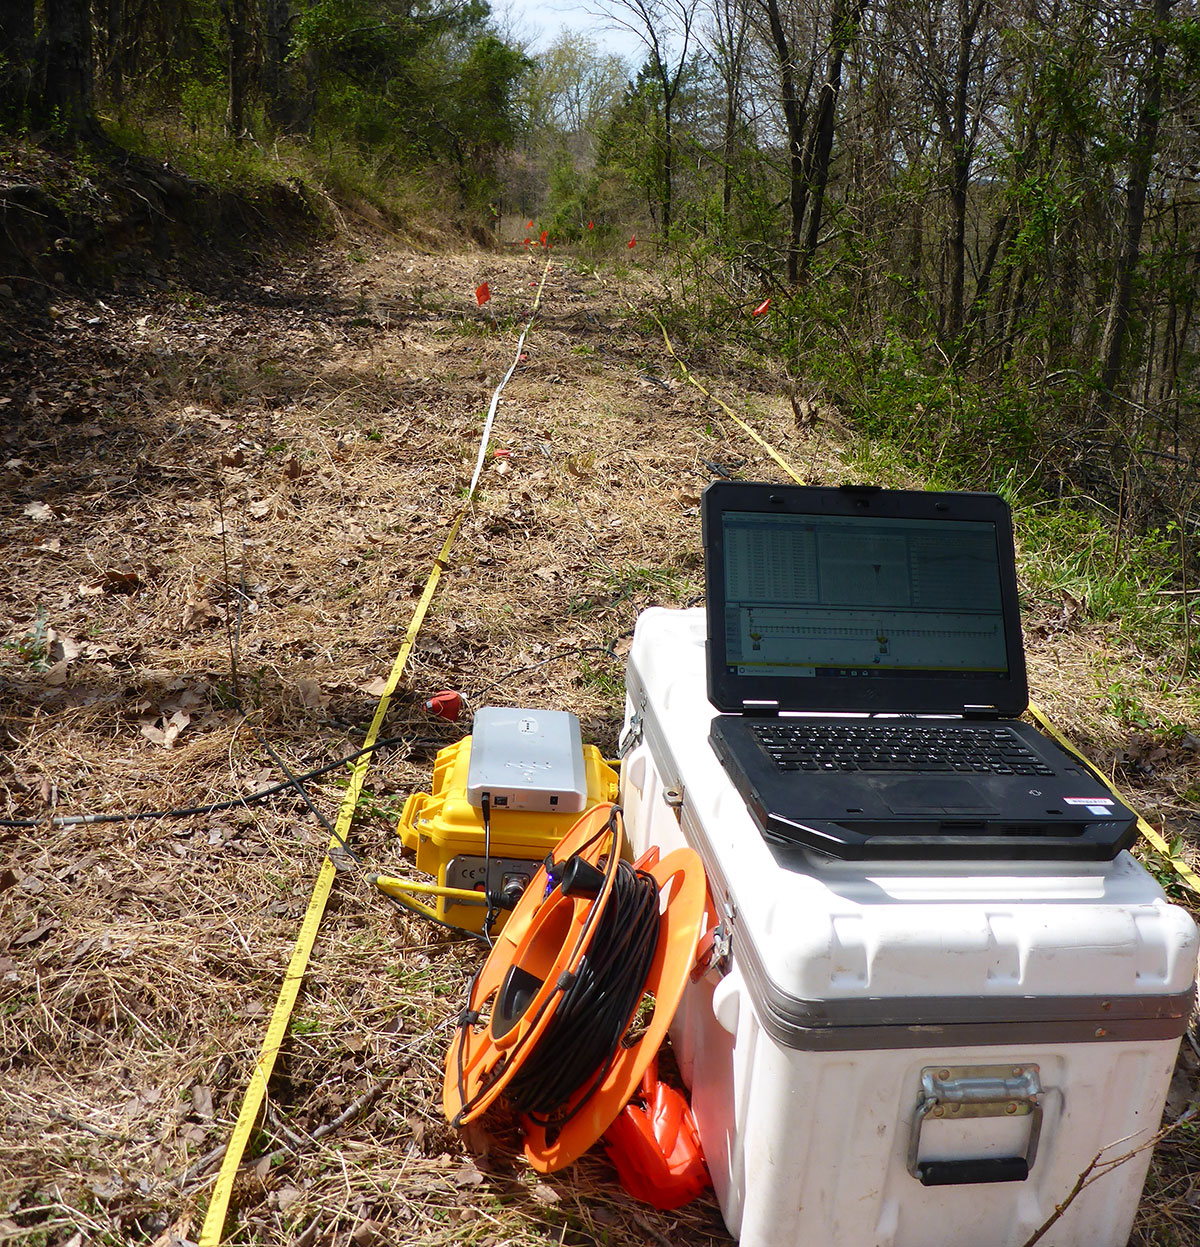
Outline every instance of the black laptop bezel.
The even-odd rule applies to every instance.
[[[839,487],[784,485],[765,482],[716,481],[707,486],[701,500],[702,532],[705,558],[707,630],[706,663],[709,701],[720,711],[750,713],[784,711],[966,715],[1014,718],[1025,712],[1028,704],[1027,678],[1020,622],[1010,509],[1002,497],[992,493],[895,490],[851,486]],[[838,676],[779,677],[730,673],[725,650],[725,599],[722,516],[728,512],[844,516],[875,516],[900,519],[976,521],[993,525],[997,541],[1008,671],[1006,676],[972,678],[967,701],[962,680],[873,677],[856,681]]]

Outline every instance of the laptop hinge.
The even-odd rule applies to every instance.
[[[778,716],[780,708],[778,701],[766,700],[743,700],[742,705],[743,715],[772,716]]]
[[[1001,717],[999,711],[993,706],[964,706],[963,711],[963,718],[974,720],[996,720]]]

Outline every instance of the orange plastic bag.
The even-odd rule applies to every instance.
[[[658,1080],[656,1058],[645,1072],[639,1095],[629,1103],[603,1137],[604,1147],[626,1192],[662,1211],[676,1209],[692,1201],[711,1184],[695,1121],[686,1098],[677,1090]]]

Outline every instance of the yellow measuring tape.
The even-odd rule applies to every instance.
[[[350,780],[315,888],[309,902],[260,1052],[222,1161],[199,1238],[199,1247],[220,1247],[236,1174],[268,1091],[269,1081],[289,1023],[337,871],[330,854],[346,841],[372,756],[367,751],[353,763]],[[393,693],[406,665],[434,595],[451,550],[474,498],[500,393],[515,371],[525,339],[537,311],[551,263],[547,256],[529,320],[518,341],[513,363],[494,393],[482,437],[481,449],[466,499],[442,544],[400,649],[393,664],[364,741],[366,751],[375,745]]]
[[[1169,846],[1160,833],[1149,824],[1141,814],[1137,814],[1137,822],[1140,833],[1163,858],[1171,870],[1194,892],[1200,895],[1200,877],[1185,863],[1172,853]],[[1131,803],[1104,774],[1076,749],[1053,725],[1039,706],[1031,702],[1029,706],[1029,713],[1044,730],[1081,763],[1117,797],[1132,809]]]
[[[694,377],[677,355],[662,322],[652,313],[653,318],[661,330],[668,352],[675,361],[684,377],[696,388],[718,406],[756,442],[758,443],[792,480],[799,484],[805,483],[798,473],[779,452],[753,428],[720,399],[714,395]]]
[[[306,911],[268,1028],[215,1184],[199,1240],[199,1247],[219,1247],[236,1174],[267,1092],[268,1083],[286,1033],[337,870],[329,854],[347,837],[367,771],[371,754],[365,754],[355,761],[327,853]],[[402,674],[437,587],[451,547],[468,512],[464,506],[454,522],[440,550],[401,647],[394,662],[363,745],[368,749],[375,743],[393,693]]]
[[[757,442],[796,483],[804,483],[792,465],[755,430],[698,381],[679,358],[661,321],[653,316],[663,335],[668,353],[676,363],[685,379],[707,397],[714,402]],[[1200,895],[1200,876],[1172,853],[1167,843],[1142,815],[1137,814],[1137,825],[1142,836],[1164,859],[1166,865],[1194,892]],[[1078,751],[1053,725],[1038,705],[1029,703],[1029,714],[1061,746],[1081,762],[1108,789],[1132,809],[1132,805],[1099,770]]]

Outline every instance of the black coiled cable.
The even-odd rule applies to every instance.
[[[660,919],[658,883],[651,874],[622,860],[617,863],[617,871],[595,933],[571,983],[565,988],[552,1019],[522,1066],[505,1089],[505,1096],[515,1111],[540,1125],[561,1124],[581,1108],[604,1081],[643,994],[657,946]],[[570,1098],[586,1084],[586,1092],[565,1119],[557,1116]]]

